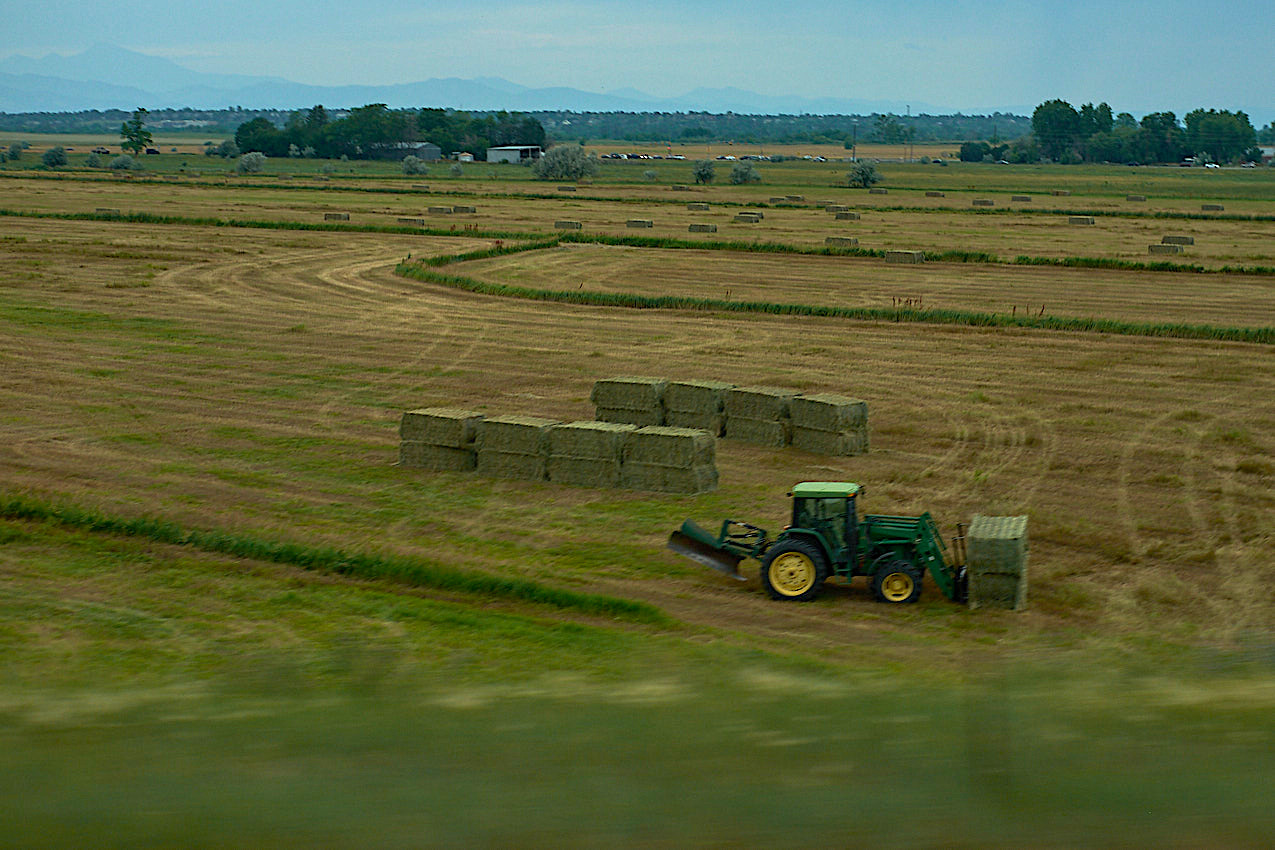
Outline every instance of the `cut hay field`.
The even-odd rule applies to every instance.
[[[474,294],[395,274],[400,259],[494,248],[495,238],[259,229],[7,216],[0,232],[0,715],[1,796],[21,802],[16,844],[77,844],[105,821],[120,842],[196,833],[212,844],[416,844],[649,845],[728,844],[923,846],[1110,846],[1131,833],[1164,846],[1268,847],[1275,825],[1260,789],[1273,753],[1275,570],[1275,346],[1039,330],[556,304]],[[400,412],[425,405],[586,420],[593,381],[622,374],[709,379],[860,396],[870,405],[872,452],[847,459],[719,441],[720,489],[696,498],[596,490],[395,468]],[[847,304],[923,298],[926,306],[1003,312],[1015,305],[1066,315],[1237,325],[1274,324],[1270,277],[936,263],[902,268],[866,258],[574,245],[452,264],[441,271],[533,286]],[[664,539],[687,516],[707,525],[729,516],[782,528],[788,487],[800,480],[860,480],[870,513],[933,512],[946,534],[976,513],[1030,516],[1030,608],[1022,613],[962,610],[928,586],[917,606],[877,605],[860,582],[832,585],[813,605],[780,605],[666,552]],[[23,211],[129,211],[311,222],[333,207],[385,224],[412,208],[403,196],[4,179],[0,207]],[[532,233],[574,202],[490,197],[476,220]],[[972,248],[957,222],[986,222],[989,240],[1002,218],[910,210],[899,226],[941,248]],[[823,211],[778,209],[765,218],[798,242],[822,242]],[[641,201],[585,201],[575,217],[637,218]],[[1210,240],[1247,243],[1251,222],[1189,222],[1212,227]],[[845,808],[846,791],[868,783],[883,795]],[[219,534],[251,546],[213,550]],[[59,504],[91,511],[72,524]]]
[[[489,282],[551,290],[569,290],[825,306],[889,308],[903,303],[923,309],[1079,317],[1102,317],[1136,322],[1204,324],[1226,327],[1275,327],[1275,277],[957,263],[927,263],[919,270],[878,259],[654,249],[565,243],[553,248],[453,264],[446,271]]]

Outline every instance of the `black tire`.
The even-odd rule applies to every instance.
[[[906,560],[896,559],[883,564],[873,576],[872,587],[874,595],[877,601],[893,604],[913,604],[920,598],[922,585],[922,575],[920,570]]]
[[[823,553],[817,545],[802,539],[790,539],[774,544],[763,556],[760,581],[772,599],[787,601],[811,601],[818,595],[828,575],[828,567]]]

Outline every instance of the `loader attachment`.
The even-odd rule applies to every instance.
[[[754,557],[764,550],[766,543],[766,534],[764,530],[748,524],[727,520],[723,523],[721,533],[716,537],[690,520],[686,520],[680,529],[671,534],[667,544],[669,549],[701,564],[742,581],[747,580],[739,571],[739,564],[745,557]]]

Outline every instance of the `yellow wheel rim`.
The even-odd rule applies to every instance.
[[[816,570],[813,561],[807,556],[799,552],[785,552],[776,557],[769,566],[769,576],[771,584],[777,592],[785,596],[798,596],[808,591],[815,584]]]
[[[905,572],[893,572],[886,576],[881,583],[881,591],[886,600],[893,602],[899,602],[907,599],[913,592],[915,586],[913,578]]]

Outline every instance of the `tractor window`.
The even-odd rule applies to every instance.
[[[836,550],[845,547],[845,516],[849,500],[842,498],[808,498],[799,500],[795,513],[794,522],[795,526],[818,529]]]

